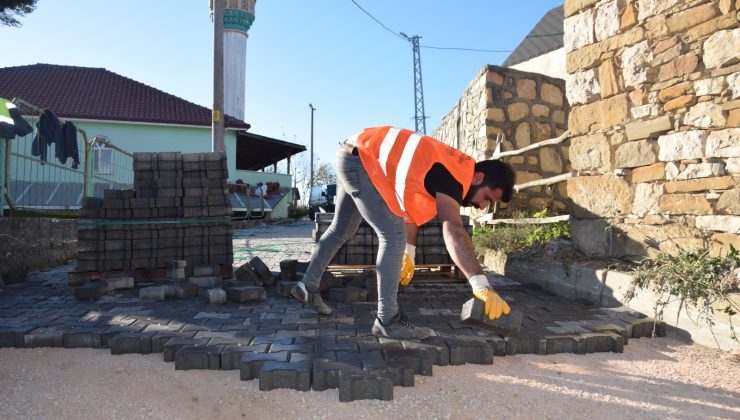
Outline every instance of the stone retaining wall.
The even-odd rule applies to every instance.
[[[491,158],[494,152],[497,135],[506,134],[500,151],[520,149],[531,144],[559,136],[565,131],[569,108],[564,93],[564,80],[492,65],[488,65],[483,68],[466,89],[458,103],[442,121],[432,136],[474,157],[477,161]],[[517,173],[517,183],[558,175],[571,169],[568,160],[568,143],[540,148],[515,156],[502,159],[513,165]],[[553,187],[535,187],[518,192],[508,209],[525,209],[535,211],[546,207],[561,212],[567,209],[565,184]]]
[[[587,254],[635,257],[653,256],[660,251],[675,253],[679,248],[708,247],[715,255],[725,253],[731,244],[740,249],[740,63],[739,0],[567,0],[565,4],[564,41],[567,54],[567,94],[571,109],[567,126],[572,136],[569,153],[573,170],[594,171],[599,176],[571,178],[567,184],[567,195],[571,199],[572,233],[577,246]]]
[[[24,280],[27,273],[33,270],[55,266],[75,257],[77,250],[76,245],[77,241],[76,220],[68,219],[38,218],[0,218],[0,284],[16,283]]]

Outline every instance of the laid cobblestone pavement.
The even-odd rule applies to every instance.
[[[66,265],[30,274],[24,283],[5,286],[0,294],[0,347],[77,347],[110,348],[111,354],[138,353],[162,353],[164,362],[174,362],[174,369],[239,369],[242,380],[258,379],[261,391],[280,388],[325,390],[338,387],[340,402],[361,399],[393,399],[393,386],[414,386],[414,375],[432,375],[433,365],[492,364],[495,356],[527,353],[542,354],[564,353],[622,352],[629,339],[650,336],[654,327],[652,319],[626,308],[598,308],[584,302],[565,299],[537,288],[490,274],[489,278],[512,307],[525,313],[521,330],[516,335],[505,337],[460,321],[461,307],[472,296],[468,285],[459,283],[415,283],[399,292],[400,304],[414,324],[434,328],[439,335],[419,342],[410,341],[380,340],[369,333],[375,316],[376,302],[342,303],[329,298],[345,299],[344,293],[327,293],[328,302],[336,309],[332,316],[319,316],[292,298],[282,297],[280,287],[268,288],[266,300],[247,303],[228,302],[221,305],[209,305],[203,288],[197,297],[150,302],[139,299],[139,289],[153,284],[139,282],[135,288],[109,292],[96,301],[78,301],[66,281],[66,273],[74,269],[74,261]],[[286,259],[308,260],[313,244],[310,221],[289,224],[260,226],[234,230],[235,268],[258,255],[271,270],[278,271],[280,261]]]

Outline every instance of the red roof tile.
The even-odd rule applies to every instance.
[[[0,68],[0,96],[7,99],[20,98],[34,105],[54,111],[59,117],[67,119],[85,119],[204,126],[211,126],[211,110],[131,79],[119,75],[103,68],[97,68],[42,64]],[[246,130],[251,127],[248,123],[226,115],[226,127]]]

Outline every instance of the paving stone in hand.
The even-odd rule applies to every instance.
[[[475,298],[470,298],[462,307],[460,319],[462,322],[488,329],[493,331],[502,335],[510,335],[519,331],[522,323],[523,313],[517,310],[513,310],[507,315],[503,315],[499,318],[491,321],[488,316],[484,313],[485,307],[485,303],[479,299]]]

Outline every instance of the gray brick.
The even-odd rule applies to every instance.
[[[179,349],[185,346],[189,346],[198,345],[203,346],[207,343],[208,339],[199,339],[189,338],[175,337],[170,339],[162,346],[163,358],[164,362],[171,362],[175,361],[176,354]]]
[[[175,357],[175,370],[201,369],[210,370],[220,370],[220,366],[221,354],[226,345],[186,345],[177,350]]]
[[[166,295],[166,289],[161,286],[153,286],[149,287],[143,288],[139,290],[139,299],[147,301],[161,301],[165,299]]]
[[[175,296],[179,299],[187,299],[198,295],[199,290],[197,285],[190,283],[183,283],[176,284],[175,289]]]
[[[623,337],[617,334],[609,332],[603,333],[583,333],[579,335],[585,340],[585,353],[604,352],[613,352],[622,353],[624,349],[624,341]]]
[[[276,288],[276,292],[279,296],[286,297],[290,297],[290,290],[299,282],[295,281],[286,281],[282,280],[277,282]]]
[[[68,330],[63,333],[63,343],[65,348],[101,348],[101,333],[98,329],[84,328]]]
[[[330,289],[329,294],[329,300],[335,302],[343,303],[347,303],[362,302],[367,301],[367,292],[364,288],[348,287],[343,288],[336,288]]]
[[[421,350],[387,348],[382,351],[385,361],[407,365],[413,368],[415,374],[427,376],[432,376],[433,368],[433,361],[431,356],[428,352]]]
[[[609,324],[591,325],[585,326],[590,330],[594,332],[612,332],[617,334],[623,337],[625,346],[628,344],[629,333],[627,329],[613,323]]]
[[[193,269],[193,276],[216,276],[220,274],[220,271],[217,265],[200,265],[196,265]]]
[[[361,372],[344,372],[340,375],[339,396],[340,402],[348,402],[363,399],[373,399],[389,401],[393,399],[393,380],[387,372],[375,372],[363,371]]]
[[[470,298],[462,307],[460,320],[465,323],[488,329],[502,335],[509,335],[514,334],[520,330],[523,317],[523,313],[517,310],[512,310],[509,315],[505,315],[495,320],[490,320],[488,316],[484,314],[485,303],[477,298]]]
[[[132,353],[143,354],[148,354],[152,353],[151,334],[129,333],[121,333],[111,338],[110,343],[111,355],[116,355]]]
[[[275,353],[244,353],[241,360],[240,367],[240,380],[249,380],[258,378],[260,374],[260,371],[264,363],[273,361],[278,362],[287,362],[288,358],[288,352],[279,352]]]
[[[667,329],[664,321],[656,321],[652,318],[644,318],[640,319],[630,319],[626,321],[632,326],[632,338],[652,337],[654,329],[657,336],[665,336]]]
[[[274,279],[271,272],[269,268],[260,258],[255,256],[249,262],[250,265],[254,270],[261,280],[261,283],[267,286],[274,286]]]
[[[249,263],[246,263],[241,266],[234,272],[234,276],[236,280],[244,284],[255,285],[262,285],[263,283],[262,279],[256,272]]]
[[[105,292],[109,291],[125,289],[131,289],[135,287],[135,282],[133,277],[114,277],[108,278],[102,280]]]
[[[10,347],[23,348],[25,345],[25,341],[24,336],[36,328],[32,326],[22,326],[20,327],[0,327],[0,347]]]
[[[217,288],[207,289],[207,299],[209,304],[222,304],[226,303],[227,299],[227,294],[223,289]]]
[[[567,335],[563,336],[545,336],[546,346],[545,354],[569,353],[582,354],[586,354],[586,340],[579,336],[575,335]]]
[[[431,358],[433,365],[444,366],[448,366],[450,363],[450,349],[441,337],[430,337],[421,342],[411,341],[402,341],[403,346],[405,349],[420,350],[427,352]]]
[[[458,338],[445,338],[444,341],[448,345],[450,352],[450,365],[459,365],[468,363],[475,364],[493,364],[493,348],[487,343],[480,339],[471,338],[459,336]]]
[[[229,370],[240,369],[241,361],[242,358],[245,353],[266,353],[268,346],[267,344],[256,344],[252,345],[236,344],[231,344],[226,346],[221,354],[221,370]]]
[[[243,302],[258,301],[262,301],[266,300],[266,291],[264,287],[256,286],[244,286],[240,287],[232,287],[225,289],[229,299],[233,301],[243,303]]]
[[[323,391],[329,389],[334,389],[339,388],[340,382],[340,377],[343,372],[361,372],[361,362],[348,363],[319,359],[315,359],[313,363],[313,374],[312,389],[316,391]]]
[[[512,336],[504,338],[506,342],[506,355],[525,354],[539,354],[540,350],[540,338],[535,336]]]
[[[103,295],[104,291],[104,286],[99,281],[95,281],[74,289],[74,293],[75,299],[80,300],[97,300]]]
[[[413,387],[415,374],[414,367],[408,362],[370,360],[370,361],[363,361],[363,370],[373,373],[378,373],[388,375],[393,381],[393,386]]]
[[[41,347],[63,347],[63,332],[54,327],[41,327],[29,332],[24,335],[24,347],[28,348]]]
[[[212,288],[221,285],[221,278],[214,276],[193,276],[189,277],[188,281],[202,288]]]
[[[312,363],[309,361],[302,361],[298,362],[264,362],[260,370],[259,377],[259,389],[265,391],[282,388],[294,389],[300,391],[309,391],[311,386],[311,371]]]
[[[161,331],[156,333],[151,337],[151,341],[152,353],[164,353],[164,347],[170,340],[174,338],[187,339],[193,339],[194,333],[192,332]],[[172,353],[174,358],[176,351]],[[168,361],[173,361],[173,359]]]

